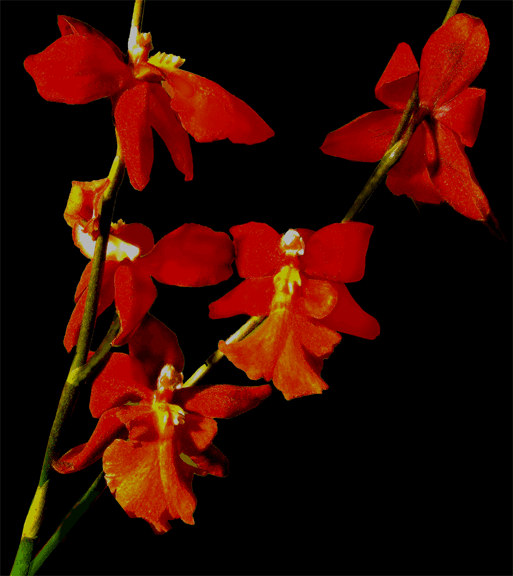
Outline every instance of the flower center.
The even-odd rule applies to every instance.
[[[175,390],[181,388],[183,381],[183,374],[179,372],[170,364],[166,364],[162,369],[159,375],[157,383],[157,389],[154,394],[153,401],[153,410],[155,415],[156,423],[160,436],[163,437],[172,434],[173,426],[184,424],[186,412],[180,406],[170,403]]]
[[[283,235],[280,241],[280,248],[285,255],[290,256],[295,256],[304,254],[305,245],[303,240],[299,233],[296,230],[290,229]]]
[[[299,271],[294,265],[284,265],[274,277],[273,279],[275,291],[271,306],[271,313],[287,307],[290,303],[297,286],[301,286],[301,279]]]
[[[111,233],[109,236],[107,247],[106,259],[120,262],[126,258],[132,261],[136,259],[140,253],[139,247],[127,243]],[[77,236],[76,242],[83,254],[92,259],[93,259],[96,242],[89,233],[85,231],[83,226],[79,225],[76,232]],[[125,225],[121,220],[116,224],[111,224],[111,232],[115,232],[120,225]]]

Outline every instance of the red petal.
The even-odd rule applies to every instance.
[[[338,296],[337,304],[331,313],[320,321],[320,324],[336,331],[368,339],[374,339],[380,334],[380,327],[377,320],[362,310],[350,294],[346,286],[342,284],[334,282],[330,284],[337,290]]]
[[[140,363],[126,354],[118,353],[113,353],[106,364],[95,377],[92,387],[89,407],[93,417],[98,418],[106,411],[130,401],[135,402],[142,400],[150,401],[153,396],[147,377]]]
[[[123,63],[125,63],[125,56],[117,46],[108,38],[100,32],[91,26],[77,19],[68,16],[58,15],[58,26],[62,36],[76,34],[92,38],[96,38],[102,40],[109,45],[117,58]]]
[[[300,269],[310,276],[342,282],[353,282],[361,280],[364,274],[365,266],[365,258],[373,226],[364,223],[354,222],[332,224],[322,228],[311,236],[305,247],[305,254],[300,257]]]
[[[415,86],[418,76],[419,69],[415,58],[409,45],[405,43],[400,43],[396,49],[383,74],[377,84],[375,91],[376,98],[390,108],[400,110],[404,110]]]
[[[225,318],[241,314],[247,314],[251,316],[268,316],[274,292],[274,284],[272,276],[265,278],[254,278],[245,280],[221,298],[209,305],[209,317],[214,319]]]
[[[295,327],[296,338],[308,352],[316,356],[325,358],[331,354],[334,348],[340,341],[342,337],[334,331],[326,327],[314,324],[308,319],[298,314],[295,317]]]
[[[481,19],[466,14],[457,14],[451,18],[431,35],[423,50],[421,59],[419,85],[419,97],[421,106],[432,110],[447,102],[466,89],[477,76],[483,67],[487,57],[489,46],[489,40],[487,31]]]
[[[260,277],[268,275],[277,269],[280,264],[281,258],[281,253],[279,249],[281,235],[268,225],[264,223],[250,222],[245,224],[231,227],[230,232],[234,239],[236,259],[236,264],[239,275],[244,278],[253,277]]]
[[[195,470],[195,474],[205,475],[207,473],[219,477],[223,477],[227,476],[229,471],[228,460],[224,454],[215,446],[212,444],[200,455],[190,456],[191,460],[198,466],[199,470]]]
[[[100,458],[107,447],[117,438],[126,434],[126,428],[116,415],[119,409],[115,408],[103,413],[100,418],[92,435],[89,441],[85,444],[80,445],[68,451],[60,458],[52,463],[53,468],[59,473],[64,474],[75,472],[81,470],[95,462]]]
[[[330,313],[335,306],[337,301],[337,291],[333,288],[329,282],[318,280],[307,279],[303,281],[302,291],[303,295],[298,300],[298,306],[302,313],[311,317],[319,319],[324,317]]]
[[[328,388],[327,384],[320,378],[320,369],[317,369],[317,363],[311,361],[311,357],[302,347],[298,337],[299,333],[292,329],[288,334],[287,339],[275,367],[273,377],[273,381],[277,389],[281,390],[286,400],[313,394],[320,394],[324,390]]]
[[[173,398],[186,412],[193,412],[211,418],[229,418],[237,416],[257,406],[270,395],[272,390],[269,385],[255,386],[210,385],[179,389],[175,391]]]
[[[157,296],[157,291],[150,276],[144,268],[138,265],[142,260],[131,262],[128,260],[123,260],[117,270],[114,278],[116,307],[120,320],[120,331],[116,337],[111,343],[115,346],[120,346],[126,343],[129,338],[131,333],[135,330],[151,307]]]
[[[201,415],[188,413],[185,417],[185,424],[179,425],[178,429],[180,436],[180,449],[188,455],[196,455],[206,450],[217,433],[217,422],[211,418],[201,416]]]
[[[76,300],[76,304],[67,327],[64,339],[64,344],[68,353],[77,344],[79,334],[87,296],[87,287],[92,263],[90,262],[87,266],[80,280],[75,296]],[[97,312],[97,317],[114,301],[114,275],[119,263],[106,261],[105,263],[100,293],[100,297]]]
[[[396,195],[404,194],[416,201],[430,203],[440,203],[441,199],[433,182],[431,176],[437,165],[437,145],[429,126],[424,120],[417,128],[400,160],[390,170],[387,177],[386,184],[390,191]]]
[[[387,149],[402,116],[402,112],[388,109],[367,113],[336,130],[329,133],[321,147],[322,153],[354,161],[369,162],[377,162],[382,158]]]
[[[147,83],[140,83],[122,94],[115,107],[114,113],[116,125],[119,134],[122,151],[125,159],[127,171],[132,185],[136,190],[142,191],[149,182],[150,174],[153,161],[153,138],[150,124],[149,103],[149,91]]]
[[[159,373],[166,364],[170,364],[179,372],[183,372],[184,362],[184,357],[179,345],[178,340],[175,333],[170,330],[167,326],[150,314],[147,314],[129,340],[129,350],[131,357],[135,358],[141,362],[147,375],[149,383],[155,388]]]
[[[24,62],[25,69],[32,77],[36,83],[37,89],[41,96],[48,101],[61,102],[69,104],[83,104],[118,93],[132,81],[132,77],[130,69],[127,65],[120,61],[109,45],[99,38],[79,35],[67,35],[58,39],[42,52],[28,57]]]
[[[256,380],[263,377],[267,381],[271,380],[277,360],[280,355],[291,327],[289,323],[290,319],[290,313],[285,307],[272,314],[242,341],[227,345],[224,341],[219,341],[219,350],[224,353],[233,364],[244,371],[249,379]]]
[[[196,499],[192,491],[193,467],[187,465],[180,458],[174,438],[150,442],[115,441],[105,452],[103,460],[106,481],[111,491],[129,516],[142,518],[149,522],[156,534],[162,534],[170,529],[169,521],[181,517],[185,523],[194,524],[192,514],[196,506]]]
[[[491,213],[487,199],[479,185],[476,179],[470,162],[463,149],[463,145],[452,131],[440,123],[436,123],[436,138],[439,148],[439,168],[432,178],[438,192],[442,199],[450,204],[456,211],[473,220],[486,221]]]
[[[171,102],[170,98],[161,86],[156,84],[149,85],[150,95],[149,106],[150,104],[150,124],[164,141],[176,167],[185,175],[185,180],[190,181],[193,176],[193,162],[188,133],[184,129],[171,108]]]
[[[473,146],[477,137],[483,114],[486,95],[486,90],[475,88],[468,88],[453,99],[440,107],[435,112],[434,117],[460,136],[462,143],[466,146]]]
[[[139,248],[139,257],[151,252],[154,247],[154,239],[151,230],[145,225],[138,223],[129,224],[111,225],[111,235],[115,236],[124,242]]]
[[[148,271],[156,280],[165,284],[181,286],[203,286],[216,284],[229,278],[232,274],[231,264],[234,258],[234,250],[233,245],[227,234],[223,232],[216,232],[207,227],[196,224],[185,224],[162,238],[157,244],[152,252],[141,260]]]
[[[178,115],[185,129],[198,142],[210,142],[226,138],[235,143],[252,144],[262,142],[274,135],[273,131],[260,117],[256,112],[241,100],[232,95],[217,84],[200,76],[181,70],[175,70],[167,76],[167,81],[164,86],[172,97],[172,107]]]

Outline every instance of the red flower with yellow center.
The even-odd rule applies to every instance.
[[[114,300],[120,320],[120,330],[112,344],[119,346],[124,344],[153,304],[158,292],[151,278],[168,285],[192,287],[214,285],[229,278],[233,272],[231,267],[234,257],[234,247],[228,235],[197,224],[184,224],[162,238],[155,245],[151,230],[142,224],[136,223],[127,225],[121,221],[111,225],[97,311],[97,318]],[[69,224],[73,226],[73,236],[75,243],[88,258],[93,258],[95,245],[94,233],[89,233],[96,219],[92,213],[91,204],[95,195],[95,190],[84,190],[75,184],[74,188],[82,191],[80,206],[72,209],[68,203],[66,218]],[[76,305],[66,329],[64,344],[68,352],[76,345],[85,308],[92,265],[92,260],[86,267],[78,284],[75,296]],[[88,207],[90,219],[82,218]]]
[[[196,505],[196,499],[192,490],[193,475],[227,476],[229,460],[211,443],[217,432],[217,424],[213,418],[231,418],[259,405],[272,392],[270,385],[254,386],[211,385],[182,388],[182,373],[184,360],[175,334],[154,317],[147,314],[129,342],[129,354],[114,353],[93,383],[90,402],[92,416],[100,419],[89,441],[70,450],[52,465],[59,472],[65,474],[81,470],[103,457],[103,467],[107,484],[118,502],[130,516],[142,518],[149,522],[155,533],[162,534],[170,529],[169,521],[178,518],[189,524],[194,524],[193,515]]]
[[[252,144],[262,142],[274,135],[272,129],[247,105],[212,81],[179,69],[185,60],[177,56],[158,53],[148,59],[152,46],[150,33],[140,34],[133,28],[129,43],[129,57],[125,56],[114,43],[88,24],[67,16],[58,16],[58,25],[62,36],[42,52],[28,57],[23,64],[35,81],[39,93],[45,100],[70,104],[83,104],[105,97],[111,98],[114,117],[131,184],[136,190],[143,190],[148,183],[153,161],[153,127],[165,143],[177,168],[184,174],[186,180],[191,180],[193,175],[192,156],[187,132],[198,142],[209,142],[227,138],[236,143]]]
[[[474,220],[496,222],[485,196],[476,179],[470,162],[464,151],[464,146],[473,147],[482,120],[486,90],[469,87],[483,67],[489,50],[489,40],[486,28],[481,20],[466,14],[459,14],[452,17],[431,35],[422,52],[420,70],[408,44],[399,44],[375,89],[375,97],[390,108],[367,113],[327,135],[321,149],[326,154],[355,161],[378,162],[386,151],[402,116],[405,107],[418,79],[419,108],[415,120],[419,122],[402,157],[389,171],[386,182],[388,188],[396,195],[405,194],[417,202],[436,203],[446,202],[463,215]]]
[[[379,333],[379,324],[374,318],[362,310],[350,295],[345,283],[358,281],[363,277],[367,247],[373,227],[367,224],[351,222],[326,226],[316,232],[306,229],[291,230],[281,236],[267,224],[251,222],[230,228],[235,243],[236,265],[240,276],[246,279],[232,291],[210,305],[210,318],[222,318],[243,314],[269,317],[242,341],[230,344],[221,341],[218,348],[238,367],[245,371],[249,378],[271,380],[287,399],[321,392],[329,386],[320,377],[323,360],[329,356],[341,338],[337,331],[373,340]]]

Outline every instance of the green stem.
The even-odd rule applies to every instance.
[[[356,215],[365,205],[378,185],[393,166],[401,157],[406,148],[411,137],[424,116],[425,112],[419,111],[418,80],[403,112],[402,117],[385,154],[376,168],[351,207],[343,218],[342,223],[351,221]],[[451,17],[457,13],[461,0],[452,0],[448,11],[445,17],[442,25]]]
[[[100,219],[100,233],[96,241],[94,256],[83,318],[78,339],[76,351],[67,380],[64,386],[50,434],[44,458],[38,486],[23,527],[22,537],[12,570],[12,574],[16,576],[24,576],[28,574],[33,553],[34,544],[38,536],[47,496],[51,471],[51,464],[57,454],[58,442],[64,427],[72,412],[78,398],[80,380],[76,378],[77,370],[85,364],[93,334],[99,298],[103,268],[117,190],[121,185],[124,175],[125,167],[118,138],[117,154],[114,160],[109,176],[109,184],[104,193]]]
[[[103,470],[82,497],[72,508],[67,514],[55,532],[35,557],[30,566],[29,575],[32,576],[36,574],[44,562],[57,546],[64,538],[74,525],[102,493],[107,486],[104,477]]]

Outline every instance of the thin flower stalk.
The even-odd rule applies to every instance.
[[[51,469],[51,464],[57,453],[58,441],[65,423],[72,412],[78,398],[80,380],[76,378],[77,372],[86,362],[93,333],[99,296],[99,290],[105,257],[108,238],[117,192],[122,183],[125,170],[125,166],[118,139],[118,149],[109,176],[109,184],[104,193],[100,218],[100,233],[97,239],[93,261],[93,270],[91,274],[86,305],[76,351],[66,382],[64,386],[50,434],[44,458],[38,486],[25,521],[20,544],[12,570],[13,576],[25,576],[29,573],[30,565],[32,560],[34,544],[38,537],[48,491]]]

